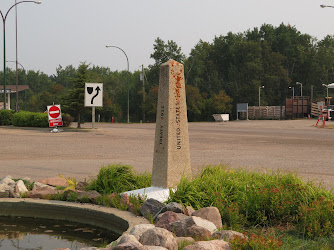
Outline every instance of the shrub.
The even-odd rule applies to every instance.
[[[103,194],[119,193],[132,190],[148,187],[151,185],[151,175],[146,173],[140,174],[135,174],[130,166],[126,165],[120,165],[110,165],[106,167],[102,167],[99,172],[96,179],[93,179],[87,187],[88,190],[95,190],[100,193]]]
[[[0,126],[9,125],[13,124],[12,123],[12,117],[15,112],[16,111],[10,110],[0,110]]]
[[[74,118],[69,114],[63,113],[62,116],[63,123],[63,127],[69,127],[74,120]]]
[[[327,236],[333,235],[334,231],[334,210],[333,201],[327,200],[323,197],[319,197],[318,200],[313,201],[311,204],[302,204],[300,208],[300,214],[298,223],[298,227],[299,231],[308,236],[312,238],[318,236],[322,237]]]
[[[48,127],[48,115],[44,113],[32,113],[31,116],[30,120],[31,122],[31,127]]]
[[[283,246],[283,242],[279,239],[270,236],[268,237],[263,236],[259,235],[252,234],[248,235],[248,238],[241,238],[238,236],[233,237],[230,241],[230,246],[231,244],[232,249],[244,250],[261,249],[265,250],[266,249],[281,249]]]
[[[308,207],[302,210],[302,206],[310,205],[320,197],[333,201],[334,195],[320,186],[316,186],[311,183],[306,183],[292,174],[287,174],[275,173],[264,174],[242,170],[236,170],[232,171],[220,166],[206,168],[196,177],[191,181],[183,178],[178,186],[176,191],[171,191],[169,202],[173,201],[181,203],[186,206],[190,205],[196,209],[209,206],[215,206],[219,209],[222,219],[225,228],[239,229],[244,227],[257,226],[274,226],[286,223],[292,223],[296,224],[300,219],[300,212],[308,209]],[[313,220],[318,220],[321,228],[326,228],[333,233],[334,231],[330,225],[323,219],[317,218],[321,215],[319,211],[319,216]],[[323,205],[320,209],[327,211],[326,218],[330,218],[330,208]],[[311,227],[302,226],[306,231]]]
[[[12,120],[12,124],[15,126],[24,127],[48,127],[48,115],[45,113],[37,113],[25,111],[20,111],[20,112],[13,114]]]

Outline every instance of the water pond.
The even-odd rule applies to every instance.
[[[120,236],[108,230],[84,224],[57,220],[49,220],[36,218],[14,217],[6,217],[0,216],[0,249],[12,250],[25,249],[29,250],[31,249],[46,250],[58,248],[63,248],[78,249],[86,247],[102,247],[117,239]]]

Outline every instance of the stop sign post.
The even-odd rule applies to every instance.
[[[53,105],[51,106],[47,106],[49,122],[49,127],[52,127],[63,126],[63,123],[61,113],[60,105]]]

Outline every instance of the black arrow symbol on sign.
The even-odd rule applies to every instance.
[[[98,92],[93,96],[91,100],[91,104],[93,104],[93,102],[94,98],[98,96],[100,89],[98,85],[95,90]]]

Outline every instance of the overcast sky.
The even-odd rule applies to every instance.
[[[81,61],[95,65],[109,67],[113,70],[123,70],[127,67],[126,58],[122,52],[115,48],[106,48],[105,45],[114,45],[122,48],[128,56],[131,71],[138,70],[142,64],[146,67],[153,62],[149,55],[153,52],[154,41],[158,36],[165,41],[174,40],[182,49],[183,53],[189,56],[190,50],[201,40],[212,42],[215,36],[225,35],[230,31],[236,33],[259,27],[265,23],[277,26],[282,22],[294,26],[300,31],[311,35],[320,40],[328,34],[334,34],[334,8],[320,8],[320,4],[334,5],[334,0],[241,0],[237,1],[215,0],[118,0],[44,0],[42,4],[24,3],[18,5],[18,60],[26,69],[39,70],[49,75],[55,74],[57,65],[65,66],[70,65],[77,67]],[[7,17],[6,30],[7,60],[15,60],[15,9],[12,9]],[[0,0],[0,9],[4,15],[13,4],[15,0]],[[3,68],[2,29],[0,33],[1,71]],[[8,63],[9,67],[15,68],[15,63]]]

